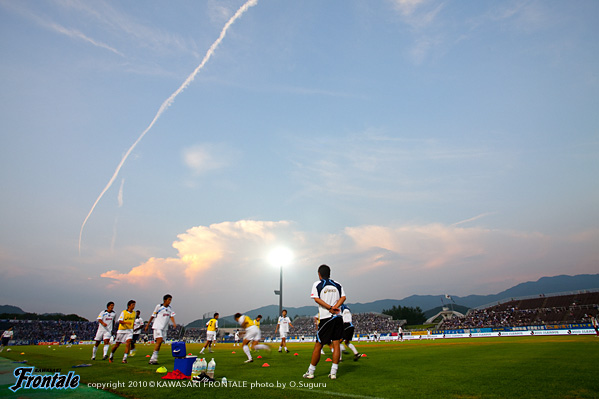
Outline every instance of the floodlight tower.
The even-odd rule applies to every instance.
[[[282,313],[283,304],[283,267],[287,265],[291,262],[293,255],[291,251],[287,248],[283,247],[279,247],[271,252],[269,258],[271,264],[276,267],[278,266],[280,270],[280,285],[279,290],[274,291],[275,295],[279,295],[279,317]]]

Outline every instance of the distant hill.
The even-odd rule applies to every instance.
[[[16,306],[10,305],[0,305],[0,314],[24,314],[27,313],[20,308]]]
[[[499,293],[490,295],[471,295],[463,297],[455,296],[452,297],[455,303],[472,308],[495,303],[502,300],[518,297],[586,290],[595,289],[599,289],[599,274],[588,274],[571,276],[563,275],[551,277],[544,277],[534,282],[528,282],[522,283]],[[400,301],[403,306],[420,306],[424,311],[440,305],[440,301],[444,298],[444,295],[415,295],[405,298]]]
[[[564,275],[549,277],[543,277],[536,281],[522,283],[496,294],[486,295],[452,296],[455,310],[460,311],[457,306],[462,306],[466,308],[472,308],[493,303],[510,298],[584,290],[599,289],[599,274],[585,274],[572,276]],[[426,314],[444,304],[449,305],[444,293],[436,295],[413,295],[400,300],[394,299],[387,299],[366,303],[346,303],[353,313],[381,312],[394,306],[420,307]],[[275,321],[278,317],[278,305],[269,305],[256,309],[243,312],[251,317],[262,314],[264,319],[269,318]],[[316,305],[297,307],[286,307],[290,317],[305,315],[311,316],[317,313]],[[225,328],[225,324],[234,325],[233,315],[219,318],[220,324]],[[204,328],[207,320],[200,319],[188,324],[187,327],[195,327]],[[430,314],[432,317],[436,312]]]
[[[45,314],[28,313],[24,311],[20,308],[16,306],[10,305],[0,305],[0,319],[34,320],[58,320],[81,321],[88,321],[88,320],[80,316],[73,314],[66,315],[62,313],[43,313]]]

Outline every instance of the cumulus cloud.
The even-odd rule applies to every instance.
[[[247,267],[262,261],[268,248],[276,244],[277,240],[288,235],[289,222],[285,221],[274,222],[266,221],[243,220],[235,222],[224,222],[207,226],[199,226],[191,228],[182,234],[178,235],[178,240],[171,245],[178,251],[176,258],[151,258],[147,261],[125,273],[114,270],[106,271],[100,276],[112,279],[117,283],[125,283],[145,285],[158,281],[171,284],[192,283],[206,272],[210,270],[217,270],[232,267],[232,271],[239,267]]]

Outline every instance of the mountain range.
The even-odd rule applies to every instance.
[[[450,302],[469,308],[473,308],[486,305],[490,305],[500,301],[508,300],[512,298],[572,292],[599,289],[599,274],[574,275],[576,276],[563,275],[551,277],[543,277],[536,281],[522,283],[496,294],[485,295],[451,296],[451,300],[440,294],[436,295],[413,295],[400,300],[394,299],[386,299],[365,303],[354,303],[348,302],[347,306],[355,313],[361,313],[374,312],[379,313],[394,306],[413,307],[420,307],[426,314],[444,304],[449,306]],[[270,318],[276,320],[278,316],[278,305],[269,305],[255,309],[246,311],[245,314],[251,317],[255,317],[260,313],[264,319]],[[317,310],[316,305],[299,307],[286,307],[288,314],[292,319],[296,316],[311,316],[316,314]],[[219,318],[219,324],[223,327],[234,324],[233,315]],[[189,323],[186,327],[204,328],[207,320],[199,319]]]

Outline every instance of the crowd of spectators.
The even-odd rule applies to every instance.
[[[90,340],[94,338],[97,328],[97,322],[77,321],[31,320],[10,320],[8,325],[13,328],[14,336],[14,340],[33,341],[60,342],[66,342],[72,334],[77,335],[77,340]]]
[[[542,295],[538,297],[518,300],[513,300],[482,309],[472,309],[463,317],[456,317],[443,321],[437,329],[441,330],[482,328],[495,327],[512,327],[566,323],[567,324],[589,322],[591,315],[596,315],[599,307],[599,293],[583,293],[579,294],[546,297]]]

